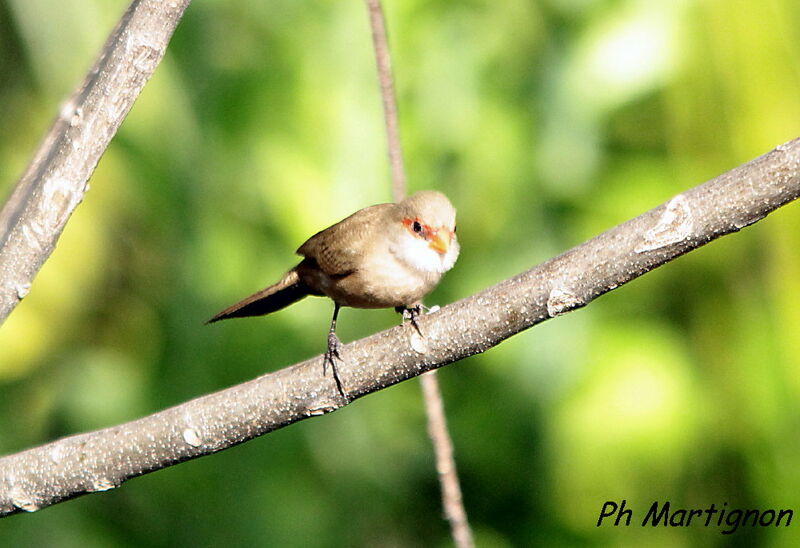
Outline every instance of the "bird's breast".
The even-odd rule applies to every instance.
[[[385,308],[409,306],[417,302],[435,287],[441,277],[440,273],[422,272],[411,268],[395,258],[393,254],[388,251],[365,256],[358,269],[344,277],[331,277],[318,272],[311,283],[317,289],[341,305],[359,308]]]

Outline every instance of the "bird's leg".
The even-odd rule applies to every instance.
[[[326,374],[328,362],[330,363],[335,375],[336,377],[335,360],[337,358],[341,360],[341,356],[339,352],[340,342],[335,332],[337,318],[340,307],[339,303],[335,303],[334,313],[331,322],[327,339],[327,348],[324,356],[323,369],[323,373]]]
[[[335,307],[327,339],[327,347],[323,361],[323,375],[326,374],[327,365],[330,364],[333,376],[340,394],[347,400],[349,399],[343,390],[336,365],[336,359],[342,360],[339,350],[341,344],[335,332],[337,318],[340,307],[339,303],[334,303]]]
[[[417,319],[421,314],[424,306],[420,303],[416,303],[410,307],[396,307],[395,309],[397,312],[402,314],[403,321],[409,320],[411,324],[419,334],[419,335],[424,337],[420,329]]]

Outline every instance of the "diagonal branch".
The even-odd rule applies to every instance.
[[[683,254],[758,221],[777,208],[800,197],[800,139],[795,139],[752,161],[715,178],[540,265],[419,319],[423,339],[409,325],[396,327],[341,347],[346,362],[339,373],[348,393],[357,398],[488,349],[519,332],[541,322],[584,306],[599,296]],[[208,455],[301,420],[336,410],[341,401],[332,378],[322,375],[322,361],[319,357],[125,424],[66,438],[0,459],[0,515],[36,510],[90,492],[108,490],[131,478],[193,458]]]
[[[29,291],[32,280],[51,253],[67,221],[87,190],[87,182],[100,158],[144,86],[162,59],[168,42],[190,0],[163,2],[159,0],[133,0],[106,42],[98,58],[81,85],[64,104],[27,168],[0,212],[0,324]]]

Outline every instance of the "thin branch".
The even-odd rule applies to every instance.
[[[436,369],[420,375],[421,383],[426,409],[429,436],[433,444],[436,458],[436,467],[440,482],[444,512],[450,524],[455,545],[460,548],[473,547],[474,541],[465,509],[453,452],[453,445],[446,422],[443,400],[436,373]]]
[[[87,182],[100,158],[144,86],[162,59],[168,42],[190,0],[133,0],[107,40],[98,58],[80,86],[64,104],[27,168],[0,212],[0,324],[29,291],[33,278],[51,253],[67,221],[87,190]]]
[[[436,370],[431,370],[420,378],[427,420],[428,432],[435,454],[445,515],[448,521],[455,544],[459,548],[470,548],[474,546],[472,535],[463,501],[453,450],[452,440],[446,423],[443,400]],[[393,72],[384,16],[380,0],[366,0],[370,19],[378,75],[383,103],[387,137],[387,146],[391,167],[393,198],[395,202],[401,201],[405,195],[406,179],[400,139],[396,97],[394,91]]]
[[[800,139],[795,139],[752,161],[711,180],[544,263],[417,320],[425,338],[408,325],[398,326],[341,347],[345,362],[339,372],[347,393],[357,398],[488,349],[519,332],[548,319],[585,306],[595,298],[721,236],[755,223],[777,208],[800,197]],[[332,377],[322,375],[322,356],[122,425],[59,440],[0,459],[0,515],[34,510],[87,493],[114,488],[125,480],[200,456],[210,454],[307,418],[334,411],[342,404]]]
[[[387,136],[387,146],[391,168],[394,202],[402,201],[406,191],[404,165],[398,127],[397,105],[392,74],[391,62],[384,17],[380,0],[366,0],[369,14],[378,75],[383,105]]]

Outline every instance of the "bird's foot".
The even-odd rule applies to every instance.
[[[323,362],[323,375],[327,374],[327,367],[330,363],[331,370],[339,393],[345,400],[349,402],[349,398],[343,389],[341,381],[339,377],[338,370],[336,363],[337,359],[343,362],[340,352],[341,343],[340,341],[334,332],[329,332],[327,340],[327,348],[324,355]]]
[[[327,340],[327,348],[324,355],[323,368],[323,373],[327,374],[327,365],[330,364],[332,369],[335,371],[336,366],[335,359],[342,360],[340,353],[341,342],[340,341],[334,332],[329,332]]]
[[[424,336],[416,319],[422,314],[423,306],[420,302],[410,307],[397,307],[396,311],[402,314],[403,321],[408,320],[420,336],[424,337]]]

